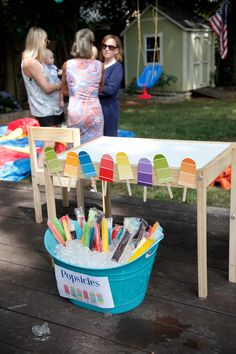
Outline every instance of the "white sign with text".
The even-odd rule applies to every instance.
[[[72,271],[62,267],[55,265],[55,273],[57,284],[58,289],[60,296],[79,301],[98,307],[105,308],[114,308],[114,304],[109,282],[108,277],[96,277],[89,275]]]

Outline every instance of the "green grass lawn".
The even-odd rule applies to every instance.
[[[171,104],[149,104],[141,103],[137,105],[126,105],[121,109],[119,121],[119,129],[131,130],[136,133],[136,137],[164,139],[169,139],[213,141],[236,141],[236,100],[230,99],[226,100],[208,99],[201,99],[197,98],[186,102]],[[208,206],[229,207],[229,191],[224,190],[219,187],[208,187]],[[169,196],[166,188],[162,187],[153,187],[148,190],[148,198],[168,200]],[[114,193],[121,195],[127,195],[127,191],[126,186],[122,184],[112,186]],[[196,190],[188,190],[187,197],[187,202],[192,203],[196,203]],[[132,185],[133,196],[142,196],[143,188],[139,186]],[[178,188],[173,188],[174,200],[181,201],[182,194],[182,190]]]

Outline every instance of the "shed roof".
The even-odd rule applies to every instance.
[[[158,13],[161,17],[162,16],[172,22],[177,26],[186,31],[200,30],[203,31],[211,31],[211,29],[208,25],[206,21],[200,17],[194,14],[189,13],[181,9],[175,7],[169,8],[161,6],[158,6]],[[125,32],[129,30],[137,21],[137,17],[130,25],[121,32],[121,36],[123,36]],[[149,5],[142,11],[141,16],[141,18],[150,8],[154,8],[154,6],[153,5]]]

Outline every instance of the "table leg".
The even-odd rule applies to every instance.
[[[232,149],[231,175],[231,184],[230,205],[230,220],[229,241],[229,281],[232,282],[236,282],[236,144],[235,144]]]
[[[51,219],[56,216],[55,197],[53,182],[52,178],[54,177],[50,176],[49,170],[47,166],[45,165],[44,164],[44,168],[45,186],[45,191],[46,197],[47,209],[48,219]]]
[[[197,185],[197,245],[198,267],[198,296],[201,298],[206,298],[208,290],[207,287],[207,187],[204,180],[204,175],[201,174],[198,178]]]

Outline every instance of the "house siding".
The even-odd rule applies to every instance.
[[[208,79],[199,84],[198,69],[196,65],[194,66],[194,48],[192,36],[195,31],[190,29],[186,30],[176,22],[171,20],[163,13],[159,13],[157,26],[159,35],[161,39],[161,53],[160,62],[163,66],[164,72],[168,75],[172,75],[177,78],[176,83],[171,83],[170,87],[166,85],[162,88],[157,86],[154,90],[172,92],[186,92],[205,84],[207,85],[212,84],[210,77],[214,70],[214,47],[212,44],[212,33],[210,29],[204,30],[197,30],[196,34],[210,38],[208,52],[209,51],[207,73],[204,74]],[[140,75],[145,65],[145,60],[142,53],[139,49],[138,25],[137,20],[131,23],[130,27],[123,31],[125,55],[124,61],[125,65],[125,83],[126,89],[137,77],[137,68],[139,66],[138,75]],[[141,19],[140,23],[141,29],[141,38],[142,48],[144,48],[144,38],[148,35],[154,35],[155,27],[151,5],[141,15]],[[203,70],[207,70],[205,65]],[[195,69],[195,77],[194,74],[194,67]]]

